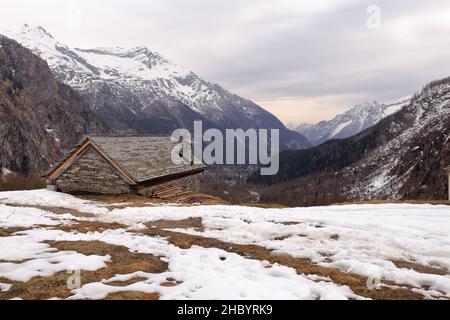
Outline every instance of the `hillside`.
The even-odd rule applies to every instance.
[[[442,199],[446,197],[447,191],[444,167],[450,164],[450,77],[427,85],[420,93],[416,94],[402,110],[382,120],[376,125],[350,138],[329,141],[317,147],[306,150],[282,152],[280,156],[280,170],[278,175],[263,177],[255,174],[248,180],[258,184],[269,185],[280,183],[278,192],[293,201],[297,199],[306,203],[327,203],[339,200],[395,199]]]
[[[0,142],[1,146],[0,159],[0,165],[3,175],[13,172],[39,174],[60,158],[64,151],[80,139],[81,135],[91,132],[106,132],[106,126],[100,122],[78,94],[69,87],[56,81],[46,62],[13,40],[0,36]]]

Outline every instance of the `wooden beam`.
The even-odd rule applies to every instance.
[[[53,181],[63,172],[69,168],[70,166],[77,157],[79,155],[85,150],[90,143],[89,139],[86,139],[71,156],[64,161],[61,165],[56,168],[50,173],[48,174],[47,179]]]

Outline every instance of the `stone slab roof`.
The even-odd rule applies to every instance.
[[[171,152],[176,143],[171,141],[171,137],[167,135],[90,135],[83,138],[81,142],[72,149],[61,162],[55,165],[47,174],[48,176],[62,165],[84,144],[88,141],[91,143],[116,165],[125,172],[127,176],[137,183],[158,178],[192,171],[205,169],[207,167],[202,164],[189,164],[175,165],[171,159]]]
[[[171,152],[176,143],[171,141],[171,137],[164,135],[130,135],[118,136],[106,135],[104,136],[89,136],[90,140],[103,151],[123,169],[131,178],[137,182],[198,169],[206,167],[203,165],[175,165],[171,159]]]

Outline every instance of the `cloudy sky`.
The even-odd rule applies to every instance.
[[[63,1],[51,0],[11,0],[3,4],[0,13],[0,29],[17,28],[24,23],[43,26],[59,40],[75,47],[116,46],[145,45],[179,64],[186,66],[206,79],[214,81],[240,95],[253,100],[276,115],[285,122],[313,122],[329,118],[364,100],[390,101],[413,93],[428,81],[450,75],[450,2],[446,0],[396,0],[317,0],[313,1],[293,0],[113,0],[106,1],[94,0]]]

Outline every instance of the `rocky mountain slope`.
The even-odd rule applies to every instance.
[[[286,197],[302,199],[309,204],[319,204],[342,200],[399,199],[446,199],[447,191],[447,181],[444,168],[450,164],[450,78],[429,83],[420,93],[416,94],[402,110],[382,120],[376,125],[350,138],[338,140],[332,140],[312,149],[296,151],[286,151],[281,154],[280,172],[274,177],[253,175],[249,181],[261,184],[281,184],[278,191]],[[274,186],[270,192],[274,193]]]
[[[313,124],[304,123],[296,126],[290,126],[291,128],[305,136],[312,144],[316,146],[328,140],[346,138],[354,135],[374,125],[384,118],[398,111],[409,102],[410,97],[406,97],[391,103],[380,103],[376,101],[366,102],[355,106],[344,113],[338,115],[330,121],[323,121]]]
[[[1,171],[0,176],[12,173],[28,173],[37,174],[41,173],[62,156],[62,153],[85,134],[89,132],[107,132],[106,126],[100,122],[90,110],[83,100],[73,89],[56,81],[46,62],[13,40],[0,36],[0,165]]]
[[[191,128],[194,120],[203,120],[205,127],[228,128],[280,128],[281,145],[285,148],[304,148],[310,146],[306,138],[298,133],[287,129],[277,118],[254,103],[231,93],[217,84],[202,79],[194,73],[166,59],[158,53],[152,51],[145,47],[127,48],[108,48],[80,49],[72,48],[58,41],[42,28],[25,25],[19,32],[6,32],[7,36],[15,39],[47,61],[56,78],[80,92],[100,118],[106,121],[116,130],[125,130],[130,129],[139,133],[168,133],[177,128]]]

